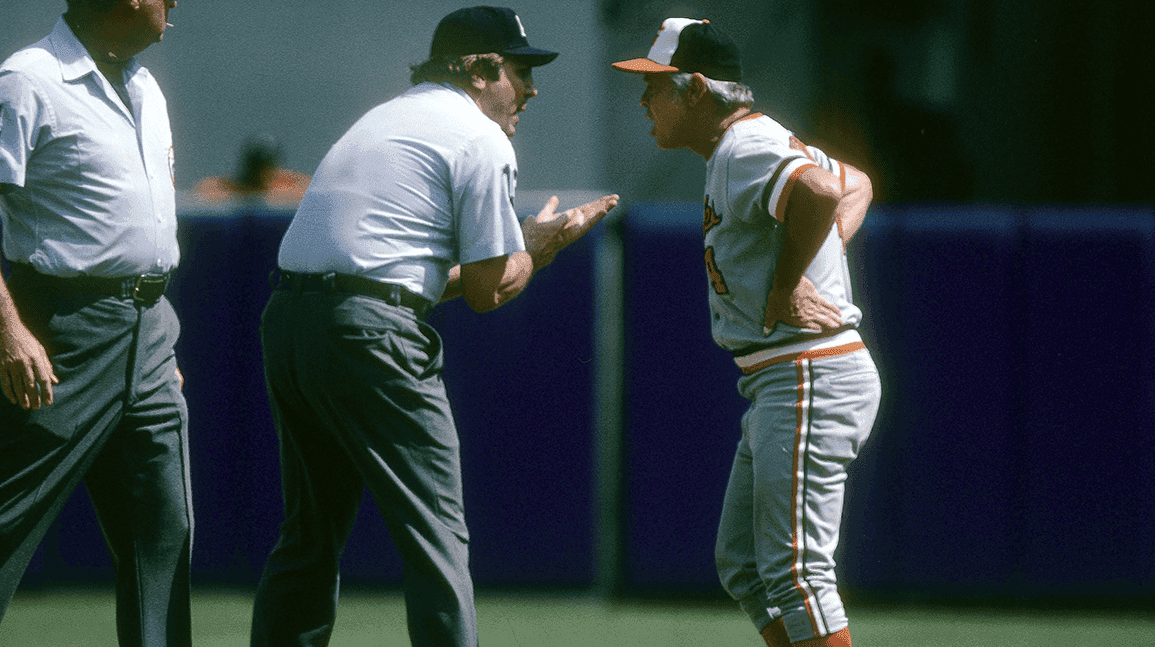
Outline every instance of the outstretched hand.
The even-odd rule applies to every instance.
[[[842,317],[839,309],[820,295],[811,280],[803,275],[792,291],[781,290],[776,287],[772,289],[767,300],[764,325],[764,333],[769,335],[776,323],[781,322],[794,327],[822,332],[836,328],[842,324]]]
[[[555,212],[559,204],[558,196],[552,196],[541,211],[536,216],[526,219],[522,225],[527,250],[534,259],[535,270],[545,266],[564,248],[584,235],[618,204],[619,196],[615,194],[605,196],[589,203],[559,213]]]
[[[0,389],[8,400],[26,410],[35,410],[53,403],[52,385],[59,383],[45,349],[30,331],[22,324],[12,325],[11,321],[0,335]]]

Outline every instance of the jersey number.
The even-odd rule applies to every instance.
[[[705,262],[708,275],[714,290],[718,294],[728,294],[729,292],[725,279],[716,264],[714,257],[714,249],[712,246],[705,249]]]

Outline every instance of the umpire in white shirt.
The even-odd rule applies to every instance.
[[[510,8],[475,7],[452,12],[436,27],[429,61],[413,68],[414,88],[368,112],[335,144],[322,161],[280,246],[278,284],[263,315],[262,336],[266,377],[280,443],[285,521],[258,588],[253,619],[252,645],[327,645],[336,615],[340,558],[366,487],[372,492],[405,564],[404,586],[410,639],[414,645],[470,647],[478,643],[463,505],[457,434],[442,378],[442,340],[423,318],[434,303],[460,295],[478,312],[488,311],[515,297],[560,248],[585,232],[618,202],[613,195],[556,215],[556,198],[523,225],[514,213],[517,163],[509,141],[526,101],[537,94],[530,70],[553,60],[558,54],[530,47],[520,21]]]
[[[9,57],[0,67],[0,204],[3,220],[3,252],[13,269],[0,286],[0,457],[0,618],[4,613],[37,545],[75,487],[84,479],[109,548],[116,574],[117,626],[121,646],[177,646],[190,644],[189,573],[192,516],[187,453],[187,411],[173,348],[180,329],[174,311],[163,295],[169,273],[178,262],[174,200],[172,138],[165,99],[152,76],[133,57],[162,38],[174,0],[68,0],[68,9],[49,36]]]

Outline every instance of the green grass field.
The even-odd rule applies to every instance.
[[[613,603],[568,594],[482,595],[477,602],[481,643],[488,647],[602,647],[741,646],[756,647],[763,644],[736,608],[715,604],[687,604]],[[1103,613],[1002,613],[991,611],[907,608],[849,608],[855,647],[1032,647],[1155,646],[1155,623],[1151,618]],[[0,645],[16,647],[80,647],[116,645],[112,596],[110,592],[68,591],[19,591],[0,627]],[[402,597],[394,592],[375,594],[360,591],[343,595],[331,647],[407,647]],[[197,592],[193,602],[194,644],[198,647],[242,647],[248,644],[251,593]]]

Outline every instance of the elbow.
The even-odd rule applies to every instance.
[[[801,176],[800,181],[788,198],[786,217],[788,221],[792,219],[807,222],[816,227],[824,227],[833,222],[835,211],[844,196],[844,188],[838,177],[816,167],[808,170]]]
[[[489,312],[503,305],[518,295],[526,287],[533,272],[533,265],[528,253],[519,252],[506,257],[500,257],[479,263],[480,268],[476,272],[473,266],[462,268],[462,296],[471,309],[479,313]]]
[[[480,294],[465,294],[465,300],[471,309],[478,313],[487,313],[507,303],[521,293],[526,284],[522,283],[503,285],[497,289]]]
[[[474,295],[466,293],[464,296],[466,302],[472,310],[478,313],[485,313],[493,310],[500,306],[503,302],[499,298],[497,293],[491,293],[487,295]]]
[[[476,312],[485,313],[494,310],[512,298],[516,293],[510,294],[507,286],[497,285],[474,286],[474,289],[466,289],[463,293],[463,298],[469,307]]]
[[[872,182],[867,174],[860,170],[847,165],[847,173],[845,183],[844,192],[847,196],[853,194],[868,202],[873,200],[873,187]]]

